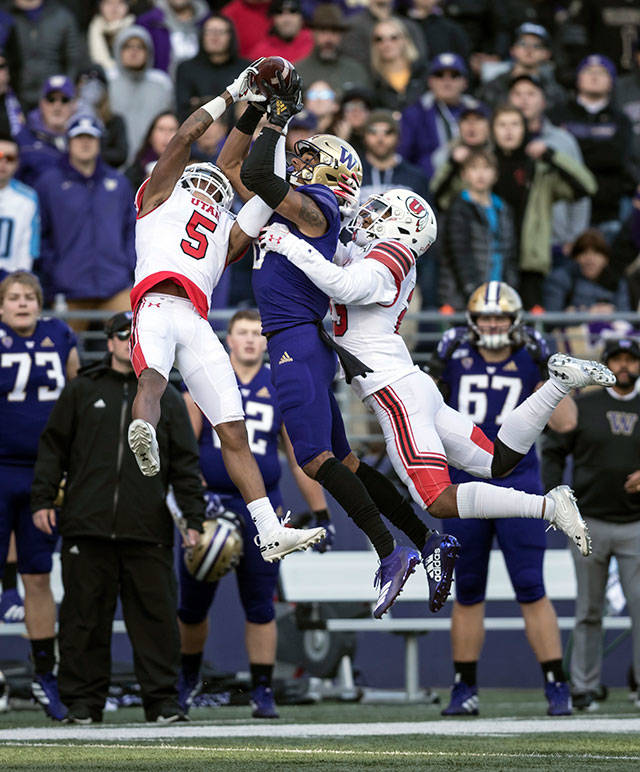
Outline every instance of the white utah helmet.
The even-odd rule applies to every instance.
[[[421,197],[407,189],[393,188],[381,194],[372,194],[362,205],[354,223],[355,241],[360,246],[365,246],[374,240],[385,239],[397,240],[411,249],[420,257],[433,243],[437,236],[437,224],[435,216],[429,204]]]
[[[225,208],[229,207],[234,197],[234,193],[231,183],[219,167],[209,162],[197,162],[186,166],[177,184],[192,193],[200,193]]]

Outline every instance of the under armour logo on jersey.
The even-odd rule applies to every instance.
[[[97,408],[104,408],[107,406],[106,405],[105,401],[101,398],[100,398],[95,402],[94,401],[93,406]]]
[[[606,416],[609,423],[612,434],[617,435],[630,436],[633,432],[638,419],[638,415],[634,413],[629,413],[618,411],[607,411]]]
[[[287,351],[285,351],[281,357],[278,363],[279,364],[283,364],[293,362],[293,358],[289,355]]]
[[[54,343],[53,342],[49,336],[47,336],[42,340],[40,345],[43,347],[54,347]]]

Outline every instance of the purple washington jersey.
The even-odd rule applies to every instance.
[[[242,398],[245,415],[245,421],[250,449],[256,459],[267,490],[277,487],[281,472],[278,454],[278,441],[282,423],[282,418],[276,402],[269,367],[264,365],[248,385],[237,380]],[[230,478],[224,465],[218,437],[208,420],[203,417],[203,428],[199,439],[200,459],[200,466],[209,489],[217,493],[228,493],[240,496],[239,492]]]
[[[325,318],[328,308],[329,298],[298,268],[281,255],[270,251],[254,260],[252,279],[253,290],[261,316],[263,332],[270,332]],[[297,191],[311,197],[321,210],[328,222],[328,230],[324,235],[314,238],[302,234],[292,222],[277,214],[272,215],[270,223],[284,223],[293,234],[311,244],[330,262],[334,257],[341,225],[337,199],[327,186],[315,184],[298,187]]]
[[[63,321],[53,318],[45,318],[38,321],[33,336],[22,337],[8,326],[0,322],[0,464],[13,465],[33,465],[36,459],[38,442],[54,404],[63,389],[66,379],[66,366],[70,350],[77,345],[76,336]]]
[[[456,328],[445,335],[438,347],[438,356],[446,362],[441,378],[449,390],[448,405],[471,418],[484,432],[489,439],[494,440],[505,417],[531,394],[542,378],[539,364],[525,346],[519,347],[504,361],[495,363],[486,363],[474,346],[464,339],[467,334],[466,328]],[[538,459],[533,446],[511,474],[506,477],[492,480],[493,484],[508,487],[515,487],[530,493],[542,493]],[[548,356],[547,344],[535,330],[527,330],[529,335],[535,343],[543,362]],[[460,470],[451,469],[451,479],[454,484],[478,479]],[[456,346],[462,337],[463,342]]]

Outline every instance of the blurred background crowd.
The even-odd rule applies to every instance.
[[[19,268],[36,271],[44,286],[45,306],[63,310],[126,310],[135,261],[133,196],[182,120],[194,109],[217,94],[255,57],[278,54],[292,60],[303,76],[305,108],[292,122],[288,144],[317,132],[330,132],[350,141],[361,156],[364,168],[363,196],[393,186],[410,187],[433,202],[439,221],[439,238],[428,259],[420,262],[415,309],[463,310],[473,288],[488,280],[506,280],[519,291],[527,310],[636,311],[640,298],[640,9],[637,0],[343,0],[154,0],[7,0],[0,4],[0,275]],[[229,270],[214,295],[214,309],[253,306],[249,261],[241,261]],[[218,121],[193,147],[193,159],[215,160],[230,126]]]

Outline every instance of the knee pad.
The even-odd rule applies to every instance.
[[[527,567],[517,572],[511,579],[515,591],[516,599],[519,603],[532,603],[537,601],[545,596],[545,588],[542,573],[531,567]]]
[[[486,573],[484,576],[476,572],[465,573],[456,568],[455,584],[456,592],[456,600],[463,605],[474,605],[484,601],[486,590]]]
[[[249,581],[243,581],[239,580],[238,585],[241,600],[247,621],[256,624],[265,624],[272,621],[275,616],[275,612],[273,599],[276,577],[262,576],[254,577]]]

